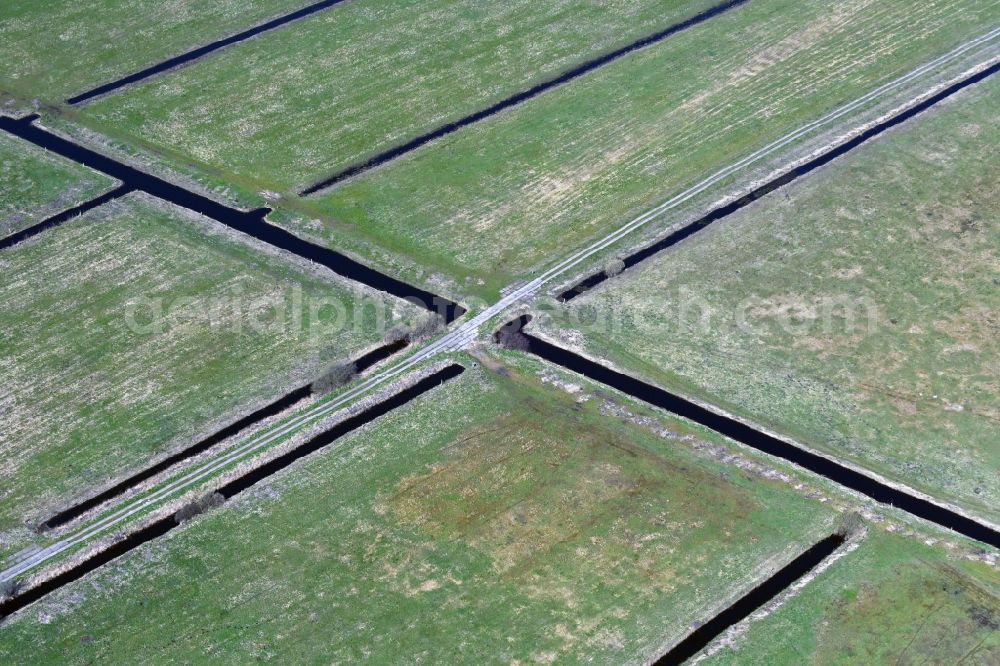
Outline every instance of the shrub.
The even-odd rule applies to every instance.
[[[191,502],[180,509],[175,513],[174,518],[177,524],[181,524],[211,509],[219,507],[223,505],[225,501],[224,496],[217,492],[213,492]]]
[[[515,321],[501,327],[496,333],[495,338],[497,343],[502,347],[509,349],[521,351],[527,351],[531,348],[529,341],[521,331],[520,321]]]
[[[620,274],[625,268],[625,264],[623,260],[619,258],[615,258],[607,263],[604,268],[604,272],[607,277],[613,277]]]
[[[21,589],[21,583],[12,579],[0,583],[0,599],[5,599],[14,597]]]
[[[836,531],[837,534],[846,539],[853,537],[865,530],[865,522],[863,517],[855,511],[845,513],[840,517]]]
[[[388,344],[393,344],[409,338],[411,334],[410,328],[404,325],[398,325],[388,330],[384,336],[384,342]]]
[[[414,326],[410,332],[409,339],[412,343],[424,340],[431,337],[443,329],[445,325],[444,318],[437,313],[431,313],[428,317]]]
[[[350,382],[357,374],[357,368],[354,362],[347,361],[335,363],[327,368],[322,375],[312,382],[311,389],[313,393],[319,395],[324,394],[341,387]]]

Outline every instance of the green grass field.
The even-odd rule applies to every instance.
[[[914,3],[901,0],[853,0],[832,5],[826,1],[756,0],[747,5],[601,69],[576,82],[435,143],[403,159],[304,202],[314,214],[328,221],[325,231],[306,219],[300,228],[339,245],[352,230],[366,234],[373,242],[454,277],[486,297],[494,296],[499,289],[623,224],[634,216],[768,142],[977,35],[1000,22],[1000,2],[971,0]]]
[[[325,362],[354,355],[381,339],[375,309],[396,308],[403,317],[417,314],[414,308],[330,278],[319,277],[285,259],[231,237],[222,228],[140,195],[129,195],[0,254],[1,294],[0,346],[3,350],[0,378],[0,449],[5,463],[0,471],[0,550],[30,536],[18,526],[37,524],[53,511],[172,450],[178,449],[310,380]],[[337,302],[321,308],[324,298]],[[157,308],[163,325],[155,326]]]
[[[184,70],[92,104],[83,111],[88,122],[106,132],[201,164],[255,191],[263,189],[281,192],[301,188],[360,160],[479,109],[563,71],[574,64],[682,20],[714,4],[711,0],[680,0],[598,3],[558,0],[552,2],[443,0],[386,3],[378,0],[355,0],[284,30],[245,43]],[[255,103],[246,103],[250,90]]]
[[[541,384],[535,375],[479,366],[252,490],[247,495],[49,597],[5,625],[0,657],[5,661],[200,661],[236,663],[265,658],[283,663],[338,662],[367,658],[382,662],[583,661],[618,663],[643,660],[685,633],[693,620],[705,617],[834,528],[837,512],[784,482],[720,462],[693,447],[719,440],[710,433],[612,401],[588,389],[574,393]]]
[[[994,566],[948,558],[945,550],[887,534],[871,533],[856,551],[835,562],[794,597],[766,618],[753,622],[744,636],[701,663],[769,666],[775,664],[974,664],[986,666],[1000,661],[1000,576]]]
[[[1000,340],[996,329],[1000,306],[1000,232],[996,212],[1000,207],[1000,123],[995,112],[1000,100],[1000,81],[992,79],[801,181],[771,195],[556,311],[547,326],[550,333],[573,343],[569,329],[580,328],[585,349],[658,382],[704,398],[821,449],[996,521],[1000,516],[1000,450],[997,446],[997,425],[1000,420]]]
[[[995,74],[626,271],[615,269],[617,259],[919,96],[1000,54],[1000,39],[986,42],[769,152],[585,259],[578,252],[724,169],[844,105],[1000,27],[1000,0],[752,0],[313,195],[298,192],[343,170],[716,6],[724,0],[350,0],[86,103],[70,106],[72,96],[308,5],[316,0],[5,0],[0,8],[0,115],[36,114],[51,133],[234,209],[271,209],[264,220],[404,282],[462,302],[468,313],[447,329],[425,311],[289,253],[137,190],[0,252],[0,571],[0,664],[396,663],[650,664],[832,533],[850,537],[828,560],[708,647],[697,664],[1000,664],[1000,550],[962,534],[871,497],[671,414],[492,338],[497,326],[530,312],[532,333],[985,522],[1000,524],[1000,79]],[[114,180],[0,131],[0,239],[111,189]],[[71,525],[38,531],[39,524],[321,377],[327,389],[101,506]],[[266,467],[317,434],[336,406],[345,419],[454,361],[466,371],[270,476]],[[344,363],[390,340],[406,350],[360,378]],[[258,483],[189,519],[183,516],[242,473]],[[567,303],[552,295],[603,264],[610,279]],[[129,551],[136,530],[160,518],[177,527]],[[558,264],[572,268],[500,301]],[[56,577],[81,563],[95,569],[72,583]],[[115,543],[127,552],[101,564],[101,549]]]
[[[187,2],[183,0],[96,0],[85,2],[70,0],[5,0],[0,12],[0,60],[5,64],[0,73],[0,99],[12,96],[16,107],[36,99],[56,104],[73,95],[147,67],[167,58],[308,4],[308,0],[216,0],[210,2]]]
[[[114,181],[103,175],[68,161],[6,134],[0,132],[0,237],[22,230],[54,214],[90,199],[109,189],[114,185]]]

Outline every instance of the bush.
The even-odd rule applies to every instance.
[[[853,537],[862,532],[866,529],[864,518],[857,512],[851,511],[844,514],[840,517],[836,531],[837,534],[846,539]]]
[[[211,509],[222,506],[225,502],[224,496],[217,492],[212,492],[187,504],[175,513],[174,518],[177,524],[181,524]]]
[[[311,389],[313,393],[319,395],[324,394],[341,387],[347,384],[357,376],[357,368],[354,362],[348,361],[336,363],[328,367],[326,371],[311,383]]]
[[[615,258],[607,263],[604,268],[604,272],[607,277],[613,277],[622,273],[625,268],[625,262],[619,258]]]

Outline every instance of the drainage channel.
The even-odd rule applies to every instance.
[[[799,179],[896,126],[914,117],[968,87],[984,80],[1000,71],[1000,62],[947,87],[923,101],[871,127],[852,139],[836,146],[801,165],[763,184],[737,200],[719,207],[652,244],[631,254],[623,259],[625,270],[677,244],[713,223],[730,215],[768,194]],[[569,301],[610,278],[606,272],[600,271],[587,277],[556,296],[561,301]]]
[[[226,38],[221,39],[191,50],[114,81],[104,84],[66,100],[68,105],[78,105],[123,87],[143,80],[172,69],[178,68],[215,51],[285,25],[346,1],[347,0],[322,0],[298,10],[271,20]]]
[[[0,240],[0,250],[11,247],[37,235],[42,232],[83,214],[92,209],[128,194],[133,191],[130,187],[122,185],[92,199],[58,213],[30,227],[10,235]]]
[[[264,217],[271,209],[263,208],[246,212],[231,208],[206,197],[134,168],[61,137],[34,123],[40,117],[36,114],[20,119],[0,116],[0,129],[68,159],[106,174],[120,181],[123,187],[144,192],[168,202],[204,215],[228,227],[276,247],[324,266],[343,277],[403,299],[441,315],[450,323],[465,313],[465,308],[450,300],[383,274],[338,252],[309,242],[285,230],[267,223]]]
[[[298,388],[192,445],[125,479],[101,492],[57,513],[39,525],[38,532],[44,532],[63,526],[102,504],[123,494],[129,490],[174,466],[205,451],[248,428],[289,408],[312,395],[311,385],[306,385]],[[405,348],[408,344],[405,339],[380,347],[360,357],[355,363],[356,372],[361,373]]]
[[[741,621],[770,601],[820,564],[845,542],[845,536],[838,534],[833,534],[812,546],[775,574],[720,613],[691,633],[654,663],[658,666],[675,666],[684,662],[697,654],[728,628]]]
[[[616,50],[586,61],[552,78],[508,97],[492,105],[452,122],[440,126],[407,142],[391,148],[368,159],[348,167],[302,190],[301,195],[308,196],[396,159],[429,143],[529,100],[550,90],[565,84],[636,51],[664,40],[673,35],[698,25],[749,1],[745,0],[728,0],[658,32],[639,39]]]
[[[344,420],[299,446],[230,482],[216,490],[226,501],[300,459],[325,447],[347,434],[404,405],[446,382],[462,374],[466,368],[459,364],[451,364],[424,378],[413,385],[362,412]],[[172,515],[157,521],[129,535],[125,539],[70,569],[36,586],[0,602],[0,619],[7,617],[62,587],[81,578],[92,571],[152,540],[164,535],[179,526],[178,520]]]
[[[611,369],[568,350],[526,333],[522,329],[531,319],[531,315],[525,315],[508,323],[495,334],[499,343],[525,350],[545,360],[618,390],[633,397],[711,429],[720,434],[770,455],[776,456],[880,502],[892,506],[981,542],[1000,549],[1000,532],[949,509],[885,484],[860,472],[825,457],[805,450],[735,419],[712,411],[678,395]]]

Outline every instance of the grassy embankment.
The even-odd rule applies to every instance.
[[[1000,340],[997,317],[1000,307],[1000,156],[995,149],[1000,137],[1000,79],[992,78],[942,106],[781,191],[775,193],[555,311],[545,326],[553,336],[561,329],[584,331],[575,341],[592,354],[609,359],[660,384],[699,396],[826,451],[996,521],[1000,518],[1000,449],[996,441],[1000,416]],[[709,313],[707,326],[698,325],[703,311]]]

